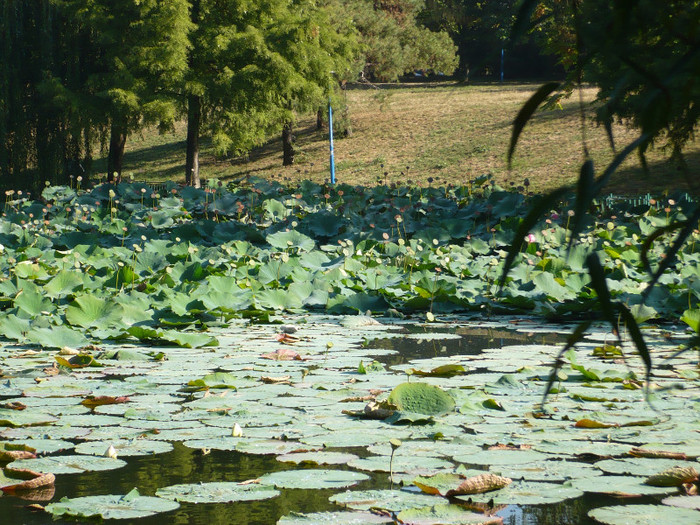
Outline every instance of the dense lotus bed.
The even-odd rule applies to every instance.
[[[654,229],[682,219],[689,203],[623,204],[594,215],[567,257],[568,205],[546,213],[538,230],[526,238],[502,292],[497,284],[509,242],[530,202],[523,196],[495,188],[329,187],[305,183],[293,189],[266,180],[246,185],[197,189],[166,185],[156,190],[142,184],[103,185],[86,192],[64,187],[47,187],[39,200],[9,191],[0,225],[0,429],[4,487],[3,512],[13,512],[19,495],[39,502],[54,516],[140,519],[162,512],[208,522],[233,505],[252,523],[494,523],[513,518],[513,509],[565,509],[576,523],[591,507],[599,523],[623,523],[614,516],[674,515],[673,523],[697,523],[696,497],[679,495],[698,456],[698,371],[694,353],[677,351],[693,344],[690,333],[700,331],[700,247],[696,230],[643,306],[640,297],[648,281],[640,260],[643,241]],[[534,314],[567,321],[590,315],[597,301],[582,266],[590,250],[599,254],[613,298],[628,304],[638,321],[683,320],[669,333],[647,327],[654,372],[645,400],[644,369],[634,350],[599,328],[561,357],[561,369],[549,377],[559,346],[526,342],[495,344],[482,352],[467,348],[467,332],[515,326],[521,333],[546,334],[554,328],[528,318],[493,318],[494,313]],[[606,509],[620,495],[636,497],[631,508]],[[660,237],[651,246],[650,259],[658,258],[666,246]],[[454,312],[472,312],[472,328],[464,328]],[[43,487],[21,495],[16,488],[26,481]],[[659,487],[646,480],[661,475],[671,486]],[[550,378],[551,391],[547,406],[539,406]],[[464,486],[478,486],[490,490],[466,494]],[[557,332],[569,333],[574,325],[557,325]],[[33,519],[20,510],[19,523]]]
[[[198,349],[163,347],[153,356],[153,347],[109,342],[89,350],[90,362],[55,368],[56,359],[73,359],[62,350],[33,350],[18,344],[5,345],[1,353],[1,449],[24,448],[37,457],[8,462],[9,474],[20,468],[56,475],[55,487],[47,492],[26,492],[0,498],[0,509],[18,505],[17,496],[35,499],[52,515],[135,519],[163,512],[193,520],[221,516],[256,523],[391,523],[497,523],[516,508],[565,508],[574,524],[593,506],[592,515],[602,523],[619,523],[639,514],[674,516],[673,523],[698,523],[696,496],[682,496],[679,487],[647,485],[647,478],[676,467],[696,467],[700,449],[698,437],[698,371],[692,355],[674,352],[689,335],[656,330],[648,334],[660,368],[653,379],[647,402],[642,388],[643,365],[632,356],[623,364],[616,353],[609,333],[594,331],[565,360],[546,406],[539,406],[559,344],[532,344],[533,338],[558,342],[563,336],[542,336],[543,325],[531,319],[466,320],[446,317],[445,322],[410,325],[406,321],[362,316],[328,317],[307,315],[276,319],[287,324],[250,325],[240,320],[210,331],[220,344]],[[460,495],[459,485],[485,473],[512,480],[506,485],[484,493]],[[486,331],[486,347],[453,352],[455,339],[465,338],[470,330]],[[178,467],[164,467],[151,460],[148,472],[129,470],[129,462],[160,457],[170,466],[173,457],[188,458]],[[105,487],[85,484],[76,492],[72,480],[104,472]],[[388,414],[376,414],[368,408],[392,395],[395,404]],[[561,523],[544,511],[530,515],[528,523]],[[434,351],[417,358],[408,347],[416,343],[433,345]],[[314,493],[312,510],[293,497],[296,491]],[[504,324],[517,329],[521,343],[503,339]],[[416,388],[421,400],[395,397],[406,388]],[[266,510],[246,510],[248,504],[270,500]],[[15,509],[18,521],[30,523],[32,516]],[[679,453],[672,458],[652,456],[658,450]],[[121,493],[109,493],[112,485],[130,487]],[[651,511],[645,508],[663,503],[677,505]]]

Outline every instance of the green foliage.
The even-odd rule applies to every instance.
[[[412,0],[404,0],[396,2],[373,2],[369,0],[354,0],[334,6],[351,19],[359,32],[364,58],[363,69],[368,78],[383,81],[393,81],[403,74],[418,70],[423,70],[451,75],[456,66],[456,49],[447,32],[430,31],[417,20],[423,2]]]

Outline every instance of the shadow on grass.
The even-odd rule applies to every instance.
[[[700,152],[694,152],[684,155],[687,169],[685,172],[676,161],[665,159],[648,163],[648,174],[640,167],[630,167],[618,169],[611,178],[605,190],[619,195],[637,195],[649,193],[653,196],[657,196],[663,193],[687,192],[696,198],[700,197],[700,183],[697,174],[700,169]]]

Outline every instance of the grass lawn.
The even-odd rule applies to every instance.
[[[336,176],[339,182],[366,185],[411,181],[418,184],[460,184],[489,173],[505,188],[522,186],[529,179],[530,190],[537,192],[574,182],[583,159],[581,114],[577,93],[555,109],[539,111],[521,136],[511,171],[506,166],[506,153],[510,139],[512,122],[520,107],[537,88],[539,84],[441,84],[380,85],[377,89],[361,86],[347,89],[346,96],[353,135],[335,141]],[[327,132],[316,131],[315,116],[299,116],[296,126],[297,162],[293,167],[282,167],[281,139],[277,136],[244,158],[215,158],[206,139],[201,156],[202,178],[234,179],[253,175],[288,181],[306,179],[321,182],[329,178]],[[185,123],[179,123],[173,132],[164,135],[148,130],[128,138],[124,172],[140,181],[184,180],[185,142]],[[649,192],[658,193],[670,186],[675,189],[685,186],[679,180],[679,171],[661,147],[649,152],[650,175],[644,175],[636,154],[625,162],[609,186],[616,193],[631,194]],[[584,90],[586,118],[585,139],[599,173],[613,157],[605,131],[592,121],[595,89]],[[618,147],[633,141],[636,132],[618,124],[614,129]],[[692,173],[700,162],[700,142],[696,141],[688,149],[687,160]],[[97,163],[97,169],[104,171],[104,160]]]

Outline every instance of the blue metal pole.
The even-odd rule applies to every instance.
[[[330,184],[336,184],[335,173],[334,155],[333,132],[333,116],[330,96],[329,98],[328,116],[329,128],[330,157]]]
[[[504,48],[502,48],[501,51],[501,60],[500,77],[500,81],[503,82],[504,78]]]

